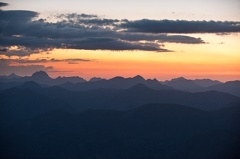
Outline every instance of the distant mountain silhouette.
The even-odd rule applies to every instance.
[[[65,103],[65,107],[68,107],[77,111],[83,111],[87,109],[103,109],[122,110],[126,110],[134,108],[144,104],[153,103],[179,104],[201,109],[206,110],[222,109],[225,105],[233,103],[240,103],[240,98],[232,95],[215,91],[192,93],[173,90],[155,90],[150,88],[143,84],[138,84],[131,87],[127,89],[98,89],[86,91],[75,92],[67,90],[63,88],[57,86],[51,87],[40,87],[34,82],[27,82],[22,85],[3,91],[0,95],[0,99],[4,105],[18,105],[19,101],[14,99],[19,99],[19,94],[21,94],[22,102],[26,100],[27,104],[21,103],[25,105],[37,102],[33,100],[39,96],[46,97],[46,100],[42,99],[42,102],[38,101],[37,105],[45,105],[45,101],[51,99],[52,99],[55,104],[53,105],[58,105],[58,102]],[[29,94],[32,90],[34,93],[29,96],[23,94]],[[15,93],[17,89],[17,93]]]
[[[94,82],[99,81],[104,79],[99,77],[98,77],[94,77],[90,79],[89,82]]]
[[[216,80],[206,79],[196,79],[191,81],[195,82],[194,83],[202,87],[206,87],[215,86],[213,85],[221,84],[221,82]]]
[[[17,78],[22,77],[17,75],[13,73],[9,75],[8,78],[13,79],[13,78]]]
[[[224,92],[235,95],[240,97],[240,81],[228,81],[230,82],[222,83],[217,85],[211,86],[206,88],[205,91],[214,90]]]
[[[28,81],[33,81],[46,86],[44,87],[51,86],[57,86],[73,91],[82,91],[98,89],[126,89],[131,87],[139,83],[143,84],[150,88],[157,90],[174,90],[174,89],[191,92],[200,92],[213,90],[218,91],[224,92],[239,96],[239,90],[238,81],[229,81],[225,83],[222,83],[216,80],[206,79],[200,79],[190,80],[183,77],[175,78],[171,80],[167,81],[161,82],[156,79],[149,79],[145,80],[144,78],[139,75],[131,78],[126,78],[119,76],[117,76],[111,79],[103,79],[99,77],[95,77],[87,81],[82,78],[77,76],[67,77],[58,77],[54,79],[50,77],[46,72],[42,71],[36,71],[32,76],[28,76],[22,77],[12,74],[8,76],[0,76],[0,91],[8,89],[21,84]]]
[[[54,80],[54,85],[57,85],[62,84],[67,82],[76,83],[86,82],[86,80],[82,78],[77,76],[72,76],[74,77],[59,77],[55,79]]]
[[[86,81],[79,77],[59,77],[53,80],[46,72],[40,71],[29,77],[24,77],[9,79],[0,79],[0,122],[1,126],[0,137],[0,150],[1,158],[21,159],[26,158],[42,159],[40,158],[53,159],[82,158],[89,159],[103,158],[110,159],[173,159],[177,158],[184,159],[200,158],[198,159],[227,158],[236,159],[240,158],[239,148],[240,144],[240,129],[239,125],[240,115],[240,104],[239,89],[240,81],[234,81],[208,86],[206,85],[217,83],[207,80],[188,80],[184,78],[174,79],[163,84],[155,79],[145,79],[139,75],[132,78],[115,77],[111,79],[97,79]]]
[[[0,80],[1,78],[4,79],[14,79],[22,77],[17,75],[13,73],[7,76],[6,75],[4,76],[0,76]]]
[[[217,86],[215,90],[215,86],[217,85],[219,85],[224,84],[216,80],[206,79],[200,79],[190,80],[183,77],[178,77],[180,78],[175,78],[169,81],[168,80],[160,83],[169,86],[178,90],[180,90],[192,92],[199,92],[213,90],[229,93],[229,91],[225,91],[224,89],[217,89]],[[212,89],[208,89],[209,86]]]
[[[71,77],[59,77],[55,79],[51,78],[45,71],[38,71],[34,73],[33,72],[32,76],[28,76],[16,78],[10,78],[12,79],[6,78],[4,78],[0,79],[0,82],[13,82],[22,83],[28,81],[33,81],[41,84],[50,85],[50,86],[62,84],[67,82],[76,83],[82,82],[86,82],[87,81],[82,78],[77,76]]]
[[[194,81],[186,79],[183,77],[178,77],[180,78],[175,78],[169,81],[167,81],[163,82],[163,84],[174,88],[179,90],[190,91],[194,91],[201,88],[202,87],[196,84],[195,83]]]
[[[100,80],[87,82],[83,83],[78,83],[74,85],[70,83],[65,83],[61,85],[59,85],[60,87],[75,91],[82,91],[98,89],[104,88],[105,89],[126,89],[131,87],[135,85],[140,83],[145,85],[153,89],[160,90],[173,90],[173,88],[163,85],[158,81],[156,79],[152,80],[146,80],[142,77],[138,75],[132,78],[125,78],[118,76],[108,80],[104,79]]]
[[[46,72],[42,71],[38,71],[34,73],[33,73],[31,77],[31,78],[39,80],[47,80],[51,79]]]
[[[77,114],[56,110],[39,115],[30,119],[18,121],[18,124],[2,124],[1,136],[0,137],[1,141],[0,146],[3,147],[0,151],[2,157],[14,159],[25,158],[65,159],[70,158],[74,159],[81,158],[92,159],[96,158],[119,159],[156,159],[160,158],[165,159],[175,159],[173,158],[188,159],[198,158],[201,159],[210,159],[214,158],[223,159],[227,158],[232,159],[238,159],[240,155],[239,151],[240,141],[239,133],[240,107],[233,107],[217,111],[207,112],[181,105],[153,104],[149,104],[127,111],[101,110],[90,110]],[[1,123],[5,123],[3,119]],[[16,112],[20,114],[23,112]]]
[[[132,78],[125,78],[118,76],[108,80],[100,78],[96,78],[96,77],[89,80],[88,82],[82,78],[77,76],[71,77],[58,77],[55,79],[50,78],[47,73],[43,71],[37,71],[31,76],[22,77],[16,78],[11,79],[5,78],[0,79],[0,83],[4,82],[8,85],[9,82],[15,82],[20,84],[25,82],[28,81],[33,81],[41,84],[50,85],[48,86],[58,85],[61,87],[71,90],[78,91],[86,90],[90,90],[102,88],[113,89],[124,89],[129,88],[135,85],[136,84],[141,83],[146,85],[151,88],[161,90],[172,90],[173,88],[163,85],[158,81],[156,79],[150,80],[151,79],[145,80],[142,76],[138,75]],[[8,88],[13,85],[9,83],[9,86],[5,86],[1,89]]]

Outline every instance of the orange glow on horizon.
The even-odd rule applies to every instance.
[[[52,66],[57,70],[62,70],[59,72],[48,72],[52,77],[56,77],[60,75],[63,76],[75,76],[77,75],[90,80],[91,77],[96,77],[111,78],[115,76],[132,77],[136,75],[141,75],[146,78],[156,78],[160,80],[165,80],[181,76],[188,78],[210,78],[217,79],[223,81],[234,79],[240,79],[240,66],[235,63],[230,63],[225,65],[219,64],[197,63],[183,63],[179,62],[151,61],[152,62],[146,61],[123,61],[113,61],[81,62],[77,64],[67,64],[63,62],[59,63],[48,63]]]
[[[118,51],[88,50],[60,49],[55,49],[47,53],[33,54],[28,57],[20,58],[28,60],[45,59],[45,62],[21,63],[10,63],[15,66],[22,65],[41,65],[52,69],[46,70],[50,76],[54,78],[58,76],[79,76],[88,79],[94,77],[111,78],[115,76],[132,77],[136,75],[140,75],[146,78],[156,78],[160,80],[165,80],[181,76],[191,79],[200,78],[209,78],[222,81],[233,80],[240,80],[240,34],[225,35],[223,36],[211,34],[190,34],[196,38],[200,37],[205,40],[206,44],[187,44],[165,43],[165,48],[174,51],[172,52],[161,52],[139,51]],[[20,59],[16,57],[7,57],[3,55],[0,58]],[[70,63],[68,59],[81,59],[78,61]],[[51,59],[55,59],[55,61],[51,61]]]

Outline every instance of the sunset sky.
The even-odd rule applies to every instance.
[[[222,81],[233,80],[240,80],[240,0],[167,0],[144,0],[123,0],[119,1],[115,0],[69,0],[65,1],[59,0],[43,0],[39,1],[27,0],[7,0],[0,2],[0,75],[7,75],[13,73],[23,76],[30,75],[36,71],[43,70],[47,72],[51,77],[64,76],[78,76],[88,79],[95,77],[111,78],[115,76],[131,77],[137,75],[141,75],[145,78],[156,78],[159,80],[165,80],[181,76],[191,79],[200,78],[209,78]]]

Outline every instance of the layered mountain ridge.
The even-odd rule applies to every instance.
[[[159,81],[156,79],[144,79],[142,76],[138,75],[134,77],[130,78],[126,78],[119,76],[109,79],[105,79],[98,77],[94,77],[88,81],[82,78],[77,76],[68,77],[64,77],[51,78],[46,72],[42,71],[37,71],[32,76],[22,77],[16,75],[4,76],[0,76],[0,90],[4,90],[21,84],[28,81],[34,81],[46,87],[49,86],[57,86],[73,91],[82,91],[98,89],[126,89],[134,86],[135,85],[140,83],[145,85],[150,88],[157,90],[178,90],[190,92],[199,92],[214,91],[218,91],[228,93],[236,96],[240,96],[240,80],[232,81],[228,81],[224,83],[216,80],[206,79],[197,79],[193,80],[187,79],[183,77],[175,78],[171,80],[163,81]],[[15,78],[9,78],[10,76]]]

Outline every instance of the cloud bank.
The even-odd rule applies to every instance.
[[[224,21],[225,22],[219,21],[195,21],[175,20],[177,21],[169,20],[155,20],[141,19],[143,20],[130,21],[126,21],[120,25],[128,31],[131,32],[157,33],[225,33],[240,32],[240,22]]]
[[[137,50],[159,52],[168,52],[172,50],[164,48],[164,43],[204,44],[205,43],[203,39],[184,35],[180,35],[183,33],[211,33],[234,32],[240,32],[240,22],[226,22],[204,21],[189,21],[153,20],[146,19],[131,21],[124,19],[123,20],[102,18],[96,15],[90,14],[78,14],[74,13],[68,14],[60,14],[55,16],[57,22],[50,22],[46,19],[38,19],[38,12],[28,11],[12,10],[10,11],[0,10],[0,55],[13,56],[26,56],[42,52],[48,52],[56,48],[68,49],[99,50],[115,50],[119,51],[124,50]],[[6,6],[6,3],[0,3],[0,6]]]
[[[8,5],[8,3],[0,2],[0,7],[3,7]]]

